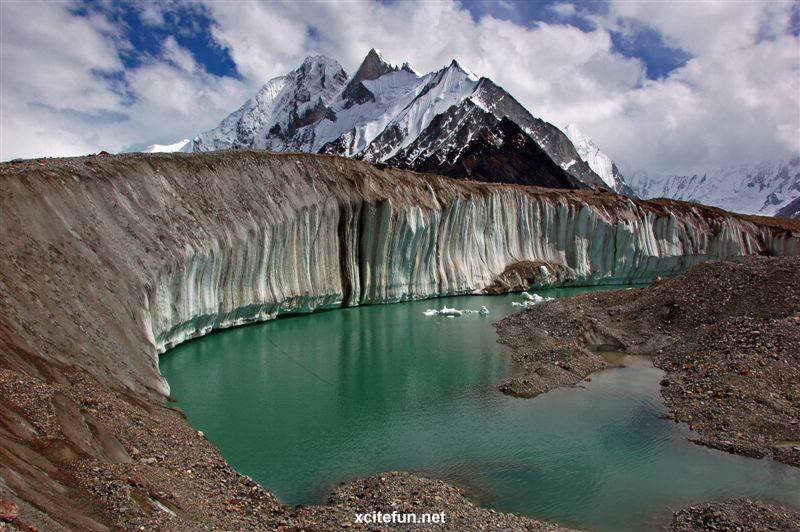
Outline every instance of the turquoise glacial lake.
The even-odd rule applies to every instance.
[[[645,358],[625,357],[625,367],[601,371],[579,387],[559,389],[530,400],[504,396],[495,385],[515,372],[514,365],[504,347],[497,343],[493,322],[520,309],[512,304],[520,295],[452,297],[388,305],[366,306],[291,317],[217,332],[181,345],[161,356],[160,368],[189,419],[239,472],[251,476],[287,504],[320,504],[340,481],[392,470],[405,470],[440,478],[464,488],[477,503],[501,511],[517,512],[591,530],[640,530],[657,528],[670,519],[672,510],[697,501],[741,496],[781,501],[800,508],[800,470],[771,461],[736,456],[691,444],[687,427],[661,418],[666,410],[658,392],[662,373]],[[465,309],[489,308],[489,316],[470,314],[457,318],[423,315],[424,310],[445,306]],[[562,298],[588,289],[538,290],[538,294]]]

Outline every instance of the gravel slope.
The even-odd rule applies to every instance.
[[[698,443],[754,457],[768,457],[800,467],[800,326],[800,258],[749,257],[725,261],[712,261],[697,265],[681,276],[656,282],[647,288],[595,293],[544,303],[500,321],[497,327],[501,343],[509,345],[524,371],[499,387],[507,394],[530,397],[559,386],[574,384],[606,365],[597,348],[653,355],[655,365],[668,373],[662,383],[662,393],[674,420],[688,422],[700,435]]]

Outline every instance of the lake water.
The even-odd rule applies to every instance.
[[[671,510],[696,501],[741,496],[778,500],[800,507],[800,470],[769,461],[739,457],[688,443],[686,427],[661,418],[665,410],[658,389],[663,373],[644,358],[626,357],[626,367],[594,373],[592,381],[527,400],[501,395],[495,384],[513,373],[514,365],[499,343],[492,323],[520,308],[511,305],[520,295],[452,297],[389,305],[367,306],[293,317],[222,331],[178,346],[161,357],[160,368],[190,420],[240,473],[250,475],[287,504],[322,504],[331,488],[343,480],[393,470],[421,472],[460,485],[481,505],[553,520],[565,525],[604,530],[638,530],[654,528],[670,518]],[[423,315],[424,310],[445,305],[462,309],[489,308],[489,316],[471,314],[456,318]],[[539,290],[539,294],[554,297],[578,294],[588,289]]]

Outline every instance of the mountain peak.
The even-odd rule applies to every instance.
[[[374,96],[361,82],[368,81],[377,79],[386,74],[400,70],[399,67],[390,64],[385,60],[377,49],[371,48],[351,80],[349,82],[342,95],[347,102],[344,108],[348,108],[354,104],[363,103],[367,101],[374,101]]]
[[[389,64],[388,63],[383,57],[380,51],[376,48],[371,48],[368,53],[365,59],[365,61],[368,59],[376,60],[385,63]]]
[[[404,62],[401,67],[401,70],[408,72],[418,77],[420,77],[420,73],[413,68],[408,62]]]
[[[336,60],[323,55],[312,55],[305,58],[302,64],[295,70],[289,74],[289,77],[304,85],[309,83],[312,80],[318,80],[323,87],[330,78],[336,78],[336,83],[342,83],[347,80],[347,75],[341,65]]]
[[[307,66],[320,65],[324,65],[326,66],[331,65],[340,66],[336,60],[326,56],[322,55],[310,55],[306,57],[301,65],[301,68]]]
[[[292,82],[303,86],[312,91],[320,94],[325,93],[324,99],[329,100],[334,96],[326,93],[339,89],[347,80],[347,74],[341,66],[336,60],[323,55],[314,55],[306,57],[301,66],[288,75]]]
[[[473,81],[478,81],[479,77],[474,73],[468,69],[464,67],[454,58],[446,69],[450,70],[450,69],[459,71],[467,75],[467,77]]]
[[[399,68],[387,62],[376,48],[370,49],[365,58],[356,72],[351,82],[354,83],[376,79],[387,73],[399,70]]]

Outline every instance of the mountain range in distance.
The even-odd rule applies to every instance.
[[[623,178],[615,162],[573,123],[560,128],[533,115],[508,92],[488,78],[479,77],[453,59],[447,67],[422,75],[406,63],[397,66],[386,61],[377,50],[372,48],[351,78],[336,60],[320,55],[306,58],[300,66],[288,74],[271,79],[251,98],[210,130],[172,144],[147,146],[146,152],[191,152],[249,148],[334,154],[402,168],[473,180],[525,184],[556,188],[602,188],[642,198],[663,197],[698,202],[748,214],[800,216],[800,157],[716,169],[690,176],[637,172]]]

